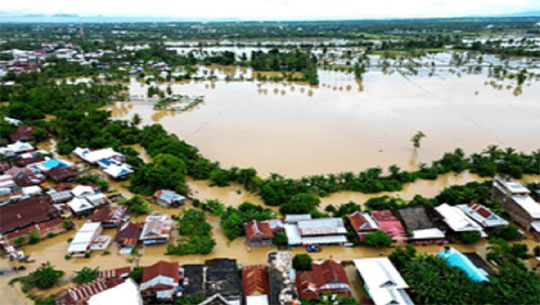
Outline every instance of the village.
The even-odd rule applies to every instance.
[[[56,299],[57,305],[108,304],[119,302],[126,304],[170,303],[180,299],[200,299],[199,304],[300,304],[301,300],[352,296],[351,285],[342,261],[331,258],[313,261],[307,254],[293,254],[287,249],[304,248],[306,253],[323,252],[328,245],[351,247],[350,234],[355,235],[361,243],[378,247],[413,245],[419,247],[437,245],[442,249],[437,255],[462,270],[475,282],[487,282],[498,275],[491,266],[498,263],[474,253],[461,253],[452,246],[468,238],[487,239],[496,231],[511,224],[519,227],[519,239],[537,239],[540,232],[540,190],[531,191],[515,180],[499,176],[492,181],[491,198],[499,201],[508,219],[502,218],[482,204],[467,202],[453,206],[445,203],[434,207],[420,205],[390,210],[355,211],[342,217],[314,218],[309,214],[287,214],[268,220],[252,220],[243,224],[246,250],[262,247],[268,249],[267,265],[240,265],[234,257],[208,259],[202,264],[183,264],[162,260],[150,265],[101,270],[95,280],[66,289]],[[71,161],[54,157],[54,152],[36,148],[35,126],[26,126],[16,119],[4,118],[18,128],[7,140],[12,143],[0,148],[3,158],[1,165],[0,244],[15,268],[24,269],[24,262],[32,261],[32,254],[19,250],[26,244],[33,244],[71,230],[77,231],[66,246],[65,259],[89,259],[94,252],[105,252],[113,242],[118,245],[119,255],[129,257],[137,254],[140,249],[169,243],[173,237],[176,210],[193,200],[169,190],[158,190],[153,197],[153,203],[167,213],[155,213],[136,221],[119,202],[121,194],[91,183],[77,183],[77,177],[89,167],[96,169],[105,180],[125,181],[133,171],[122,154],[110,148],[94,150],[79,147],[73,150]],[[373,304],[414,304],[407,292],[408,285],[388,257],[359,257],[348,261],[356,270],[363,283],[367,300]],[[42,269],[49,267],[44,261]]]

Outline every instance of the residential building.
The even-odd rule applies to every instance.
[[[470,203],[468,204],[462,204],[458,206],[466,215],[474,220],[478,223],[485,228],[491,228],[500,227],[508,225],[508,221],[505,220],[501,217],[494,213],[489,209],[483,205],[476,203]]]
[[[103,169],[103,172],[113,179],[116,180],[124,180],[128,178],[131,173],[133,173],[133,170],[130,165],[126,163],[123,163],[120,165],[113,164]]]
[[[464,232],[477,231],[481,233],[482,237],[487,237],[487,235],[482,229],[482,227],[466,215],[460,208],[455,206],[451,206],[445,203],[435,207],[435,211],[441,216],[448,227],[454,232],[459,233]]]
[[[387,257],[381,258],[373,258],[355,259],[353,262],[364,283],[364,288],[372,300],[375,305],[387,305],[391,304],[402,305],[414,305],[406,291],[408,285],[395,267]]]
[[[245,305],[259,305],[268,304],[269,287],[268,274],[264,265],[252,265],[242,267],[242,282],[243,294],[245,298]]]
[[[229,301],[220,294],[218,293],[215,294],[207,298],[202,302],[197,305],[236,305],[236,303],[232,302]]]
[[[371,217],[368,213],[363,213],[356,211],[353,213],[346,216],[350,222],[353,229],[356,233],[359,240],[362,242],[365,240],[365,236],[369,233],[375,232],[380,229],[377,224]]]
[[[425,206],[419,205],[416,206],[406,207],[397,210],[397,214],[404,225],[406,230],[410,233],[409,239],[418,245],[435,244],[446,243],[445,235],[432,221]]]
[[[510,178],[498,176],[494,178],[492,187],[491,192],[491,198],[495,200],[499,200],[503,203],[508,197],[517,196],[527,196],[531,193],[527,188],[520,183]]]
[[[34,224],[38,224],[52,219],[57,217],[57,212],[55,208],[49,204],[48,200],[43,196],[26,199],[21,201],[0,206],[0,234],[2,234],[27,227]]]
[[[95,208],[96,207],[83,197],[76,197],[67,202],[67,204],[70,208],[71,209],[73,214],[78,216],[80,217],[84,217],[88,216],[92,214]]]
[[[237,265],[236,260],[225,258],[215,258],[217,259],[205,260],[205,293],[207,297],[211,296],[218,293],[226,299],[231,304],[240,305],[242,300],[242,289],[238,266]]]
[[[318,218],[320,219],[299,220],[294,224],[289,223],[284,226],[288,239],[289,245],[336,244],[343,244],[347,242],[347,238],[346,237],[347,231],[341,218]]]
[[[141,232],[140,239],[145,245],[162,244],[167,244],[169,240],[171,231],[173,224],[173,222],[167,215],[162,214],[158,215],[153,215],[147,216],[144,226]]]
[[[87,148],[82,148],[78,147],[72,152],[77,156],[87,162],[93,164],[97,164],[99,160],[107,159],[111,159],[119,161],[124,163],[125,157],[120,153],[115,151],[111,148],[106,148],[92,151]]]
[[[139,285],[139,290],[145,299],[169,300],[174,298],[176,295],[180,277],[178,262],[171,263],[164,261],[160,261],[150,266],[144,267],[140,287]]]
[[[138,244],[140,234],[142,230],[143,224],[139,223],[126,222],[119,228],[114,240],[121,248],[119,253],[129,255],[134,247]]]
[[[94,295],[89,298],[87,304],[90,305],[109,305],[113,304],[132,305],[143,305],[143,300],[136,284],[133,279],[127,278],[123,283],[119,284],[112,288],[105,290]]]
[[[131,273],[131,267],[127,266],[128,267],[115,268],[117,269],[100,270],[98,274],[98,278],[108,279],[117,278],[124,278],[124,279],[129,277]]]
[[[79,285],[68,289],[63,292],[55,301],[56,305],[87,305],[88,300],[93,296],[99,293],[112,288],[124,282],[124,280],[117,278],[107,280],[105,279],[99,278],[91,282],[83,285]]]
[[[295,275],[296,275],[292,266],[292,257],[291,252],[287,251],[278,251],[268,253],[268,260],[269,266],[268,271],[269,277],[269,298],[270,304],[291,305],[296,304],[298,300],[298,294]]]
[[[327,260],[323,262],[319,261],[313,261],[310,271],[296,271],[296,280],[298,292],[302,300],[307,299],[316,300],[321,295],[327,293],[345,296],[351,296],[351,288],[344,269],[341,264],[333,260]]]
[[[93,222],[101,222],[104,228],[111,228],[118,227],[124,219],[127,209],[125,206],[113,206],[115,207],[108,206],[104,206],[104,207],[94,210],[91,220]]]
[[[27,142],[36,141],[35,136],[31,133],[39,127],[35,126],[29,126],[19,125],[16,131],[13,133],[9,135],[9,139],[13,142],[21,141],[23,142]]]
[[[67,167],[63,168],[57,167],[55,167],[50,170],[46,172],[47,176],[48,176],[53,180],[58,183],[59,182],[70,182],[74,181],[76,177],[78,172],[77,168],[73,167]]]
[[[29,236],[31,232],[36,232],[40,239],[44,239],[50,234],[59,234],[65,232],[66,230],[63,225],[64,219],[56,218],[51,220],[25,227],[26,228],[16,230],[6,234],[0,240],[8,241],[8,242],[17,246],[25,244],[29,241]],[[23,236],[24,240],[22,243],[16,243],[15,241]]]
[[[382,210],[378,211],[372,211],[371,214],[373,218],[377,223],[381,230],[383,231],[391,237],[393,241],[398,242],[403,242],[407,240],[407,236],[404,228],[400,221],[393,215],[391,211],[387,210]]]
[[[183,288],[183,295],[186,296],[205,295],[205,288],[204,275],[205,269],[204,265],[200,264],[191,264],[187,265],[183,265],[181,274],[183,275],[182,284]]]
[[[81,226],[71,241],[67,251],[69,255],[76,257],[80,257],[85,255],[86,253],[90,253],[91,251],[92,242],[100,235],[103,229],[100,223],[91,222],[87,222]]]
[[[473,263],[469,258],[453,248],[447,246],[444,250],[437,254],[440,257],[446,260],[449,265],[456,267],[460,269],[466,273],[469,278],[476,282],[489,282],[489,279],[487,275],[487,272],[477,267]]]
[[[533,230],[536,234],[540,233],[540,204],[536,202],[529,196],[513,196],[506,199],[503,203],[503,208],[510,216],[514,221],[522,226],[527,229]]]
[[[290,224],[296,224],[298,221],[303,220],[308,220],[312,219],[311,215],[309,214],[287,214],[289,215],[285,215],[284,222]]]
[[[157,203],[162,206],[167,208],[172,207],[177,207],[184,204],[185,198],[185,197],[174,192],[169,190],[158,190],[154,195],[156,202]]]
[[[272,246],[273,242],[274,234],[270,226],[269,222],[253,220],[244,224],[244,229],[246,237],[247,242],[250,247],[261,246]]]

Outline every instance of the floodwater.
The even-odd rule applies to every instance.
[[[535,80],[523,86],[521,94],[515,96],[511,81],[491,85],[485,74],[464,74],[459,77],[448,72],[432,77],[421,71],[418,76],[403,76],[398,73],[386,74],[380,71],[371,71],[365,74],[363,82],[356,82],[352,74],[329,71],[319,71],[320,86],[313,86],[283,82],[278,83],[250,81],[201,81],[161,84],[162,90],[169,84],[175,93],[193,95],[204,95],[204,102],[187,112],[153,111],[151,103],[117,103],[107,108],[112,111],[114,118],[129,119],[138,113],[144,124],[160,123],[169,131],[199,148],[203,155],[212,160],[218,161],[224,166],[255,167],[263,177],[273,172],[292,177],[348,171],[359,171],[369,167],[380,166],[384,168],[394,164],[408,170],[416,168],[419,162],[430,162],[441,157],[443,153],[461,147],[468,153],[481,151],[489,145],[510,146],[528,153],[539,148],[540,118],[540,86]],[[414,152],[410,139],[420,129],[427,135],[418,151]],[[130,85],[130,95],[146,95],[147,86],[133,80]],[[219,70],[215,73],[236,73]]]

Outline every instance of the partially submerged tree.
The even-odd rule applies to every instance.
[[[419,130],[411,139],[412,142],[415,149],[415,150],[419,148],[420,148],[421,143],[420,143],[422,138],[426,137],[426,136],[423,132]]]

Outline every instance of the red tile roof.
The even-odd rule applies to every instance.
[[[244,224],[245,233],[248,240],[258,240],[273,239],[274,235],[269,223],[255,220]]]
[[[20,167],[25,167],[30,164],[46,161],[44,157],[39,157],[37,158],[28,158],[20,159],[15,161],[15,164]]]
[[[404,228],[400,221],[388,210],[382,210],[380,211],[372,211],[371,214],[377,222],[382,230],[395,240],[406,239],[406,233]]]
[[[133,223],[129,222],[124,224],[119,228],[118,232],[115,237],[114,241],[124,246],[137,244],[139,237],[141,231],[144,223]]]
[[[351,224],[353,228],[356,232],[364,232],[375,231],[378,229],[376,228],[372,228],[366,218],[359,212],[357,211],[353,213],[348,215],[347,216],[347,217],[351,223]]]
[[[7,240],[13,240],[21,236],[25,236],[29,234],[29,233],[33,231],[38,232],[42,232],[46,233],[54,231],[59,229],[63,231],[63,219],[58,218],[48,221],[42,222],[38,224],[32,225],[28,227],[8,233],[5,236]]]
[[[56,213],[56,209],[50,205],[46,198],[42,196],[40,196],[5,205],[0,207],[0,233],[8,232],[19,228],[23,228],[32,224],[43,222],[53,218]]]
[[[33,131],[39,127],[35,126],[28,126],[20,125],[17,130],[13,133],[9,135],[10,141],[15,142],[19,140],[26,141],[34,140],[35,138],[32,134]]]
[[[129,266],[125,267],[99,271],[98,278],[106,279],[117,278],[121,277],[127,274],[131,273],[131,268],[132,267]]]
[[[172,263],[164,261],[160,261],[152,265],[144,268],[142,278],[141,285],[159,276],[163,276],[168,277],[173,279],[176,284],[178,283],[180,277],[179,270],[179,266],[177,262]],[[172,287],[164,287],[161,282],[156,284],[148,287],[140,292],[142,293],[147,292],[158,291],[163,289],[167,290]]]
[[[242,268],[242,280],[243,292],[244,296],[257,295],[269,295],[269,286],[268,275],[264,265],[252,265],[250,266],[246,266]]]
[[[109,206],[105,206],[94,211],[91,220],[94,222],[116,223],[120,223],[126,213],[127,209],[125,206],[115,206],[111,207]]]
[[[321,294],[329,292],[330,293],[343,295],[347,296],[351,296],[350,285],[344,269],[342,265],[332,260],[327,260],[322,263],[312,263],[312,271],[297,271],[296,279],[298,291],[301,299],[309,299],[307,298],[316,299]],[[327,285],[329,284],[335,284],[333,285]]]

